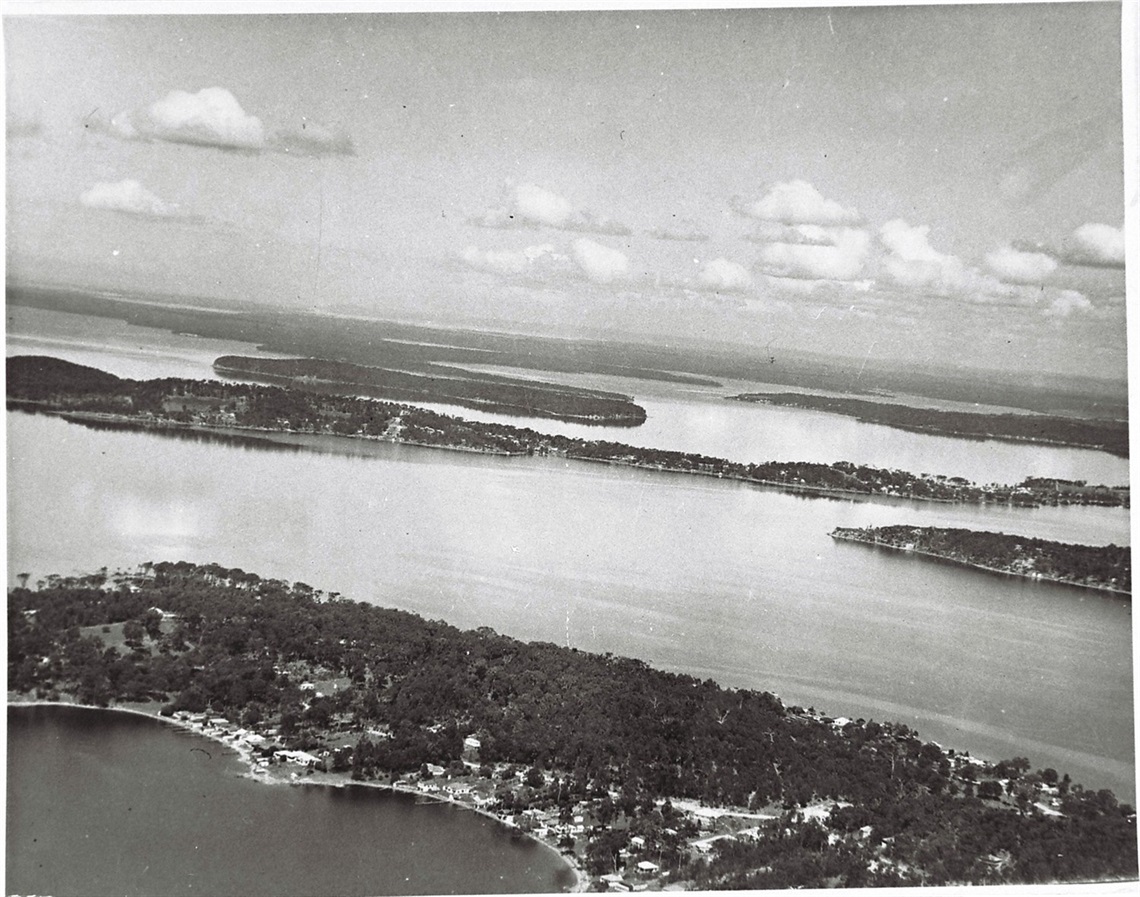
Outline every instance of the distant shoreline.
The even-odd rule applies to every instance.
[[[900,404],[838,397],[817,397],[813,395],[778,393],[743,393],[725,398],[734,401],[805,410],[853,418],[858,422],[886,427],[919,434],[974,441],[996,441],[1024,445],[1032,445],[1102,452],[1124,459],[1130,457],[1127,445],[1123,446],[1065,439],[1057,439],[1012,433],[972,432],[954,427],[952,423],[942,424],[937,422],[939,417],[968,421],[972,419],[998,421],[1020,418],[1043,424],[1075,426],[1083,423],[1090,428],[1102,428],[1115,424],[1127,428],[1124,422],[1092,419],[1086,423],[1074,418],[1058,418],[1034,412],[1001,413],[951,412],[934,409],[919,409]],[[933,418],[933,422],[923,423],[897,419],[903,414]]]
[[[341,772],[315,772],[311,775],[286,778],[269,772],[256,765],[251,747],[236,744],[191,722],[161,715],[158,703],[118,703],[104,707],[80,702],[69,697],[58,700],[44,700],[9,691],[7,695],[7,707],[67,707],[129,714],[149,718],[206,739],[231,751],[247,769],[242,777],[267,785],[303,785],[341,788],[359,786],[396,794],[402,794],[450,806],[479,815],[493,821],[514,835],[521,835],[555,854],[571,871],[576,881],[565,893],[580,893],[585,891],[590,882],[574,858],[568,856],[553,845],[509,825],[489,811],[453,799],[417,789],[373,781],[353,780],[349,774]]]

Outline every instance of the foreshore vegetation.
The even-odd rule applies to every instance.
[[[1129,546],[1089,546],[1000,533],[964,529],[896,525],[880,527],[852,528],[839,527],[831,533],[833,538],[919,554],[999,573],[1053,581],[1081,587],[1104,590],[1131,596],[1130,551]]]
[[[1024,757],[991,764],[924,740],[903,724],[826,717],[812,708],[788,707],[773,695],[652,669],[641,661],[504,637],[487,628],[463,632],[447,624],[215,565],[160,561],[132,571],[48,578],[10,590],[8,606],[8,688],[43,701],[69,696],[84,703],[157,702],[163,714],[211,721],[245,740],[256,763],[284,764],[317,782],[328,772],[415,789],[477,807],[575,857],[595,888],[677,884],[692,888],[763,888],[1122,880],[1137,876],[1135,812],[1107,790],[1088,791],[1053,769],[1034,770]]]
[[[1060,480],[1028,479],[1017,485],[997,484],[978,485],[961,478],[876,468],[844,461],[829,463],[789,461],[739,462],[698,454],[637,447],[621,443],[565,437],[502,424],[473,422],[405,405],[276,386],[169,378],[140,381],[124,379],[92,368],[44,356],[17,356],[7,359],[7,395],[9,407],[65,414],[71,420],[138,426],[166,432],[191,429],[221,433],[294,433],[376,440],[509,455],[545,455],[729,479],[809,496],[878,496],[928,501],[1011,504],[1026,507],[1065,504],[1129,507],[1130,493],[1128,486],[1092,486]]]

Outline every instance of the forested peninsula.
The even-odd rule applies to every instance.
[[[229,382],[169,378],[135,381],[47,356],[17,356],[7,359],[8,407],[59,413],[75,421],[151,428],[173,432],[192,430],[222,434],[293,433],[376,440],[509,455],[546,455],[730,479],[810,496],[882,496],[931,501],[1010,504],[1027,507],[1066,504],[1129,507],[1130,489],[1124,486],[1097,486],[1060,480],[1028,479],[1018,485],[976,485],[964,479],[875,468],[843,461],[831,463],[784,461],[742,463],[703,455],[636,447],[620,443],[564,437],[501,424],[479,423],[403,405],[300,389]]]
[[[964,529],[895,525],[886,527],[838,528],[831,533],[832,538],[914,553],[998,573],[1046,580],[1130,596],[1131,587],[1129,546],[1088,546],[999,533]]]
[[[750,393],[730,397],[735,400],[801,408],[851,416],[861,421],[912,431],[961,438],[1006,440],[1101,450],[1122,457],[1128,457],[1129,451],[1127,420],[1084,419],[1043,414],[1013,413],[991,414],[918,408],[897,403],[798,393]]]
[[[708,680],[654,670],[641,661],[510,639],[486,628],[463,632],[444,623],[220,566],[161,561],[132,571],[47,579],[10,590],[8,605],[8,688],[28,698],[112,706],[120,702],[151,703],[166,715],[239,747],[259,773],[299,782],[366,781],[454,800],[540,838],[574,859],[596,889],[670,885],[691,888],[764,888],[1122,880],[1137,877],[1135,813],[1106,790],[1088,791],[1053,769],[1035,770],[1024,757],[991,764],[923,740],[903,724],[826,717],[810,708],[789,707],[769,693],[723,688]]]
[[[214,370],[224,377],[288,386],[340,395],[361,393],[399,402],[437,402],[454,404],[473,409],[510,415],[540,417],[590,425],[637,426],[645,422],[646,411],[628,397],[614,393],[536,382],[530,382],[448,366],[436,365],[429,374],[311,358],[272,359],[238,356],[222,356],[215,361]]]

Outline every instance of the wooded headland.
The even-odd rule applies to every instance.
[[[882,527],[838,528],[831,533],[833,538],[918,554],[1008,575],[1014,575],[1130,595],[1130,548],[1113,545],[1089,546],[1000,533],[962,529],[896,525]]]
[[[641,661],[504,637],[487,628],[463,632],[444,623],[211,564],[159,562],[131,571],[47,579],[10,590],[8,605],[8,688],[39,700],[73,699],[98,706],[156,701],[163,713],[206,726],[247,749],[252,762],[320,780],[329,773],[412,788],[482,809],[576,857],[599,888],[672,884],[705,889],[1123,880],[1137,876],[1135,812],[1108,791],[1087,791],[1054,769],[1035,770],[1025,757],[990,764],[924,740],[903,724],[827,717],[811,708],[789,707],[769,693],[722,688],[713,681],[654,670]]]

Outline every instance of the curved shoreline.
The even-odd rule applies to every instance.
[[[312,786],[341,788],[359,786],[396,794],[404,794],[455,807],[490,819],[513,835],[520,835],[555,854],[574,876],[574,882],[564,893],[583,893],[591,882],[574,858],[566,855],[555,846],[506,823],[493,813],[453,799],[417,789],[376,782],[352,780],[347,773],[316,773],[304,777],[291,774],[289,778],[277,776],[256,765],[251,747],[223,737],[192,722],[161,715],[157,702],[113,704],[103,707],[71,699],[51,700],[32,698],[18,693],[8,692],[6,706],[45,707],[66,707],[131,714],[152,719],[218,744],[235,754],[240,762],[248,768],[240,776],[266,785]],[[322,777],[314,781],[315,776]]]
[[[910,548],[880,541],[832,532],[831,537],[836,540],[864,544],[897,552],[928,557],[951,564],[1022,579],[1034,582],[1048,582],[1073,587],[1105,592],[1111,595],[1131,599],[1131,592],[1106,586],[1042,575],[1025,573],[997,567],[993,567],[943,554],[915,548]]]

